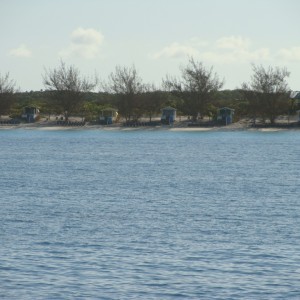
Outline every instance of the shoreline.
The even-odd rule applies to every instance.
[[[239,122],[235,123],[225,126],[193,126],[189,127],[186,123],[181,123],[179,122],[171,126],[166,125],[150,126],[123,126],[122,124],[104,125],[98,125],[88,124],[81,126],[62,126],[52,122],[39,122],[35,123],[7,124],[0,124],[0,130],[15,130],[19,129],[30,130],[58,131],[67,131],[71,130],[73,131],[92,130],[115,131],[163,131],[186,132],[196,132],[219,131],[250,131],[273,132],[281,131],[300,130],[300,125],[296,126],[284,124],[279,124],[272,126],[265,126],[261,125],[254,127],[248,124],[243,122]]]

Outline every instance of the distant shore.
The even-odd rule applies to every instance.
[[[216,126],[212,125],[208,126],[206,124],[195,126],[189,126],[187,121],[178,121],[171,125],[143,126],[126,126],[122,123],[118,123],[110,125],[105,125],[93,124],[87,123],[81,126],[70,126],[58,125],[56,121],[47,121],[43,120],[33,123],[5,124],[0,124],[0,130],[22,129],[33,130],[95,130],[100,130],[111,131],[115,130],[124,131],[146,131],[164,130],[177,131],[188,131],[192,132],[203,131],[234,131],[249,130],[271,132],[275,131],[292,130],[300,130],[300,124],[296,122],[286,123],[280,122],[271,126],[270,124],[257,124],[257,126],[253,126],[250,122],[244,120],[237,122],[231,124],[226,126]]]

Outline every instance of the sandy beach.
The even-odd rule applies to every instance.
[[[186,131],[191,132],[219,131],[229,131],[252,130],[264,132],[272,132],[288,130],[299,130],[300,126],[282,126],[282,123],[278,123],[277,125],[270,127],[267,124],[265,127],[261,126],[257,127],[252,127],[249,122],[241,121],[225,126],[197,126],[189,127],[187,122],[183,121],[183,122],[178,121],[171,125],[145,126],[124,126],[123,123],[119,123],[110,125],[89,124],[89,122],[82,126],[65,126],[59,125],[54,121],[47,121],[43,120],[38,122],[32,123],[8,124],[0,124],[0,130],[16,130],[16,129],[52,131],[57,130],[75,130],[77,131],[86,130],[125,131],[153,131],[164,130],[182,132]]]

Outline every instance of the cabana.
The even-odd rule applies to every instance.
[[[295,103],[299,108],[300,104],[300,91],[292,91],[290,95],[290,96],[291,99],[295,99]],[[300,110],[297,110],[296,112],[298,115],[298,122],[300,122]]]
[[[297,112],[298,116],[298,121],[300,124],[300,110],[295,111]]]
[[[172,107],[166,107],[161,110],[162,111],[161,122],[164,124],[169,124],[173,123],[176,119],[176,109]]]
[[[116,121],[118,114],[117,110],[113,108],[106,108],[102,110],[101,111],[101,115],[100,113],[99,120],[100,124],[108,125],[114,123]]]
[[[28,123],[35,122],[35,121],[38,117],[40,112],[38,107],[34,106],[27,106],[23,108],[23,111],[21,116],[24,120],[25,118]]]
[[[224,107],[219,109],[218,108],[217,121],[220,123],[224,125],[228,125],[232,123],[233,121],[234,109],[228,108],[229,107]]]
[[[300,91],[292,91],[290,94],[290,98],[292,99],[296,99],[296,103],[299,104],[300,104]]]

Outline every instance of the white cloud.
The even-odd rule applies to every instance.
[[[215,56],[214,59],[218,61],[223,63],[242,62],[249,62],[262,60],[266,60],[270,59],[270,52],[268,48],[251,49],[250,47],[252,43],[250,39],[239,36],[231,36],[227,37],[223,37],[219,39],[215,42],[216,48],[214,51]]]
[[[19,57],[27,58],[32,56],[32,52],[31,51],[25,44],[21,44],[19,47],[14,49],[10,50],[9,54],[10,56]]]
[[[247,62],[245,63],[250,62],[262,60],[269,60],[270,58],[270,52],[268,48],[263,48],[252,51],[250,51],[246,49],[244,50],[239,50],[222,52],[218,51],[209,51],[201,53],[200,52],[199,58],[215,63],[221,63],[223,64],[239,62],[237,63]]]
[[[170,45],[165,47],[161,50],[152,55],[152,58],[156,59],[165,58],[176,58],[190,56],[195,56],[199,53],[198,52],[194,47],[187,45],[182,45],[178,43],[175,42]]]
[[[234,36],[230,36],[228,37],[223,37],[217,40],[216,42],[217,48],[224,49],[229,49],[238,51],[244,49],[248,49],[251,44],[250,40],[248,38],[244,38],[239,36],[238,37]]]
[[[289,48],[284,48],[279,50],[278,55],[280,58],[286,61],[300,61],[300,47],[293,47]]]
[[[196,47],[201,47],[199,48],[205,47],[209,45],[209,42],[198,37],[192,37],[189,41],[190,44]]]
[[[60,52],[60,55],[68,57],[73,55],[83,57],[88,59],[92,59],[98,56],[100,52],[100,48],[103,42],[104,38],[101,32],[94,29],[90,28],[85,29],[80,27],[75,30],[71,33],[71,41],[68,47],[64,49]]]
[[[71,37],[72,42],[76,44],[83,45],[81,44],[88,45],[99,45],[102,43],[103,39],[103,35],[98,31],[92,28],[84,29],[80,27],[72,32]]]
[[[174,43],[165,47],[151,56],[153,59],[170,58],[178,58],[192,56],[197,59],[206,60],[212,63],[220,63],[224,64],[238,62],[250,62],[270,59],[270,52],[268,48],[251,49],[250,47],[252,43],[250,39],[237,36],[230,36],[228,37],[223,37],[213,42],[209,43],[196,37],[191,38],[188,42],[180,44],[181,43]]]

